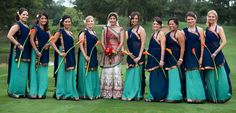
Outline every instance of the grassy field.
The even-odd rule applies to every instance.
[[[53,67],[49,67],[49,84],[47,98],[44,100],[17,99],[12,99],[7,96],[7,85],[6,81],[7,77],[7,66],[6,62],[9,49],[9,43],[4,39],[0,41],[1,46],[0,51],[1,58],[0,67],[0,113],[60,113],[118,113],[236,113],[236,98],[234,95],[230,101],[224,104],[215,104],[209,103],[199,104],[177,103],[178,104],[164,103],[158,103],[154,102],[152,103],[148,103],[143,101],[133,102],[129,102],[118,100],[111,100],[103,99],[91,101],[87,100],[73,101],[66,101],[62,100],[58,101],[52,98],[53,92],[53,87],[54,81],[52,77],[52,73]],[[231,70],[231,78],[233,89],[233,93],[236,93],[236,88],[234,87],[236,84],[236,70],[233,70],[236,68],[236,64],[235,60],[236,56],[236,52],[234,52],[236,47],[236,38],[235,40],[236,32],[236,26],[224,26],[225,31],[227,38],[227,45],[223,50],[230,66]],[[151,26],[150,28],[151,23],[149,23],[143,27],[147,30],[147,37],[149,37],[151,33]],[[101,29],[97,28],[96,30],[99,37]],[[186,25],[183,23],[181,23],[180,28],[184,28],[182,27]],[[126,68],[123,65],[123,70]],[[146,75],[148,79],[148,72]],[[1,59],[4,58],[4,60]]]

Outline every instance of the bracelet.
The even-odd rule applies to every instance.
[[[38,49],[35,50],[36,54],[40,53],[39,52]]]
[[[183,59],[181,58],[179,58],[179,61],[183,61]]]
[[[16,46],[19,47],[20,45],[20,43],[17,43]]]

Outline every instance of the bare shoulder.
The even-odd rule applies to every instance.
[[[224,31],[223,27],[218,25],[216,26],[218,26],[217,30],[218,32],[223,31]]]

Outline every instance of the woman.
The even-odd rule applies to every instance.
[[[28,13],[27,9],[23,8],[20,8],[16,15],[16,22],[10,29],[7,36],[8,38],[11,42],[11,46],[9,60],[8,80],[8,96],[16,98],[25,97],[26,95],[28,75],[28,70],[30,59],[30,52],[31,48],[30,44],[28,40],[29,34],[30,31],[26,22],[27,22],[28,17]]]
[[[152,58],[149,54],[146,67],[146,70],[150,72],[149,83],[149,92],[146,101],[165,101],[163,100],[167,97],[168,89],[168,85],[167,81],[168,79],[163,68],[164,63],[165,45],[166,41],[165,37],[164,32],[161,31],[162,24],[162,20],[158,17],[154,17],[152,27],[154,32],[150,40],[148,51],[153,57]],[[153,58],[154,57],[156,58]],[[157,60],[159,61],[156,61]]]
[[[123,46],[124,31],[123,28],[118,25],[118,14],[115,12],[111,12],[108,16],[108,24],[104,29],[102,33],[101,43],[104,51],[101,67],[102,67],[101,84],[101,96],[104,98],[112,98],[117,99],[121,98],[123,88],[122,85],[122,66],[121,61],[122,63],[122,57],[121,50]]]
[[[80,96],[81,97],[79,98],[92,100],[97,99],[100,97],[100,84],[98,70],[97,47],[96,49],[96,47],[98,43],[98,40],[95,31],[93,30],[94,24],[94,20],[93,16],[87,16],[85,19],[85,21],[86,27],[84,31],[79,34],[79,40],[82,40],[82,43],[80,43],[80,47],[78,63],[79,64],[78,69],[78,91]]]
[[[44,11],[43,13],[39,13],[37,16],[37,22],[35,26],[34,27],[35,31],[31,33],[30,38],[30,42],[32,46],[31,56],[30,71],[30,78],[29,93],[29,97],[35,99],[33,98],[37,98],[41,99],[46,97],[47,90],[48,86],[48,72],[49,52],[49,44],[47,43],[50,35],[48,27],[48,16]]]
[[[132,54],[128,56],[127,57],[127,67],[125,80],[123,93],[122,96],[122,100],[129,100],[127,101],[136,100],[140,100],[142,97],[143,99],[142,90],[142,76],[144,72],[143,68],[144,64],[144,57],[143,52],[145,44],[146,36],[146,34],[144,28],[140,25],[139,24],[140,19],[141,21],[140,13],[138,12],[132,12],[130,16],[131,16],[130,21],[130,26],[131,26],[126,33],[127,43],[128,51]]]
[[[196,19],[197,19],[196,15],[192,12],[188,12],[186,15],[186,18],[188,27],[183,29],[185,37],[185,50],[184,61],[186,81],[186,82],[187,102],[192,103],[197,103],[202,102],[206,99],[205,94],[205,90],[203,84],[202,78],[199,70],[202,64],[203,54],[203,49],[204,49],[202,45],[200,44],[204,42],[204,34],[203,29],[197,26],[196,25]]]
[[[223,27],[217,25],[218,16],[216,11],[214,10],[210,10],[207,15],[207,28],[205,32],[205,44],[202,45],[205,46],[204,51],[203,63],[203,67],[205,68],[204,74],[206,83],[207,99],[208,101],[216,103],[222,103],[226,102],[230,99],[232,95],[232,91],[231,86],[229,75],[230,71],[228,65],[224,56],[222,52],[222,50],[226,44],[226,38]]]
[[[181,84],[181,76],[182,78],[181,65],[182,65],[185,48],[185,42],[183,33],[179,30],[178,29],[178,20],[175,18],[170,18],[168,21],[168,23],[170,31],[166,36],[166,47],[167,51],[165,55],[165,60],[166,68],[168,71],[168,94],[166,100],[166,102],[180,102],[182,101]]]
[[[52,41],[52,45],[56,52],[55,58],[57,62],[55,62],[53,63],[57,66],[55,69],[59,68],[57,73],[56,80],[56,99],[60,100],[61,99],[66,99],[79,100],[79,96],[76,87],[76,81],[75,68],[76,64],[75,55],[75,50],[74,48],[69,51],[68,50],[73,46],[74,42],[74,40],[72,32],[70,31],[71,25],[72,20],[70,16],[66,15],[64,15],[61,20],[60,23],[60,25],[61,29],[55,33],[54,38],[56,38]],[[61,62],[61,66],[60,64]]]

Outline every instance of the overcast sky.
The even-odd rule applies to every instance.
[[[73,4],[70,3],[70,1],[75,1],[73,0],[62,0],[64,1],[63,5],[67,7],[73,7]],[[60,0],[54,0],[56,2]]]

